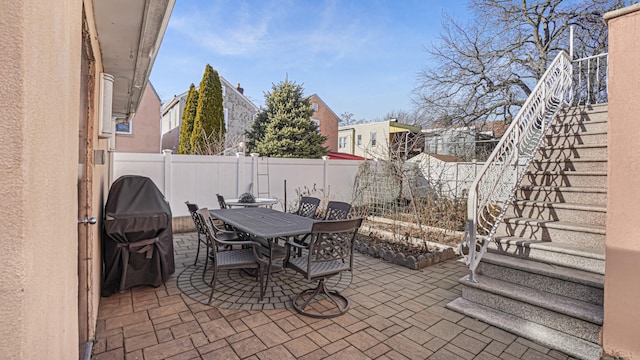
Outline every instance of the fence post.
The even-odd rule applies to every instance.
[[[323,167],[323,194],[326,198],[327,194],[328,196],[327,191],[327,175],[328,177],[327,170],[329,156],[322,156],[323,162],[324,160]]]
[[[256,162],[259,155],[258,153],[252,153],[250,154],[251,158],[251,193],[255,195],[257,195],[254,191],[254,189],[257,185],[256,174],[255,172],[257,168]],[[255,186],[253,185],[256,184]]]
[[[164,193],[165,199],[171,203],[172,173],[172,149],[163,149],[164,163]]]
[[[241,168],[242,164],[241,161],[241,157],[242,153],[236,151],[236,198],[239,198],[241,185],[240,186],[241,180]]]

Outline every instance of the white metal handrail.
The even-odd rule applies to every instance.
[[[590,105],[608,102],[608,53],[601,54],[573,60],[574,66],[574,105]]]
[[[571,103],[571,92],[573,69],[569,56],[564,52],[560,52],[545,72],[492,153],[469,189],[467,209],[468,213],[465,233],[458,252],[463,253],[463,248],[468,248],[468,254],[464,259],[469,268],[468,280],[474,281],[475,270],[493,238],[504,215],[515,194],[516,190],[542,142],[546,131],[550,123],[563,104]]]

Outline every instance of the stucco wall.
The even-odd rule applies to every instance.
[[[0,19],[0,79],[0,108],[5,109],[0,124],[0,168],[2,172],[0,179],[0,245],[3,250],[0,265],[0,353],[4,359],[57,359],[76,358],[78,350],[77,289],[77,201],[78,127],[82,2],[78,0],[47,2],[26,0],[3,2]]]
[[[131,124],[132,134],[128,134],[116,133],[115,143],[117,152],[157,153],[160,153],[161,127],[161,103],[157,94],[149,82],[146,87],[141,100]]]
[[[627,358],[640,358],[640,287],[637,282],[640,271],[640,222],[636,220],[640,217],[640,188],[637,183],[640,169],[640,115],[637,110],[640,97],[640,74],[638,67],[640,60],[640,5],[636,5],[607,15],[609,30],[609,82],[608,183],[608,202],[607,207],[605,289],[603,339],[603,348],[606,353]]]

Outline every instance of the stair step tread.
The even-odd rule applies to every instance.
[[[606,144],[575,144],[569,145],[557,144],[559,145],[554,145],[552,146],[548,145],[544,145],[540,147],[540,150],[567,149],[571,149],[592,148],[606,148],[609,146]]]
[[[564,136],[580,136],[601,135],[606,135],[609,133],[606,131],[578,131],[580,132],[552,133],[548,133],[544,135],[549,138]],[[592,124],[594,123],[590,123],[588,124]]]
[[[552,220],[544,220],[522,217],[504,217],[504,223],[511,223],[527,225],[533,225],[544,228],[550,228],[562,230],[578,231],[606,235],[606,226],[602,225],[584,224],[578,224],[569,222]]]
[[[605,259],[605,253],[603,249],[600,250],[591,248],[579,247],[575,245],[559,243],[555,243],[550,241],[534,240],[533,239],[510,236],[499,236],[494,238],[497,242],[527,247],[536,249],[540,249],[577,256],[604,261]]]
[[[462,298],[458,298],[446,305],[448,308],[484,322],[495,326],[525,338],[530,339],[543,345],[560,351],[576,358],[587,360],[593,360],[600,359],[602,348],[598,345],[561,332],[533,322],[478,304],[469,301]]]
[[[603,187],[580,187],[574,186],[570,187],[556,186],[534,185],[521,185],[519,189],[526,190],[546,190],[568,192],[574,192],[597,193],[602,193],[607,194],[607,189]]]
[[[575,158],[553,159],[549,159],[545,158],[543,159],[534,159],[533,158],[532,163],[546,163],[550,162],[554,163],[567,162],[573,163],[586,162],[605,162],[609,161],[607,159],[597,158]]]
[[[570,203],[550,202],[546,201],[524,200],[518,200],[514,203],[525,205],[539,205],[545,208],[567,209],[574,210],[586,211],[599,212],[606,213],[606,206],[593,205],[587,204]]]
[[[529,170],[526,174],[543,175],[560,175],[583,176],[606,176],[608,172],[604,171],[577,171],[555,170],[551,171],[547,170],[541,171]]]
[[[555,278],[580,284],[597,288],[604,289],[604,276],[600,274],[575,269],[562,266],[544,263],[537,261],[514,257],[491,252],[487,252],[482,256],[482,261],[500,266],[507,267],[531,273],[543,275],[551,278]]]
[[[477,288],[484,291],[494,293],[501,296],[506,297],[579,319],[599,325],[602,325],[603,317],[603,306],[589,303],[559,295],[535,289],[521,285],[485,276],[476,273],[475,278],[476,282],[470,282],[466,280],[466,276],[461,278],[460,282],[466,286]]]

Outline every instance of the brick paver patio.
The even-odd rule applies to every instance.
[[[215,306],[207,306],[208,288],[203,288],[201,264],[193,268],[197,241],[195,233],[174,234],[176,272],[161,288],[139,287],[100,300],[93,359],[260,359],[488,359],[568,359],[565,355],[447,309],[444,305],[461,294],[458,279],[468,271],[463,264],[454,260],[438,264],[419,271],[411,270],[357,253],[354,272],[334,281],[334,286],[342,288],[351,301],[351,309],[345,315],[332,319],[314,319],[300,315],[290,308],[290,292],[309,284],[290,270],[274,276],[264,302],[253,301],[253,279],[236,270],[225,276],[216,287]],[[244,286],[233,285],[244,281]]]

